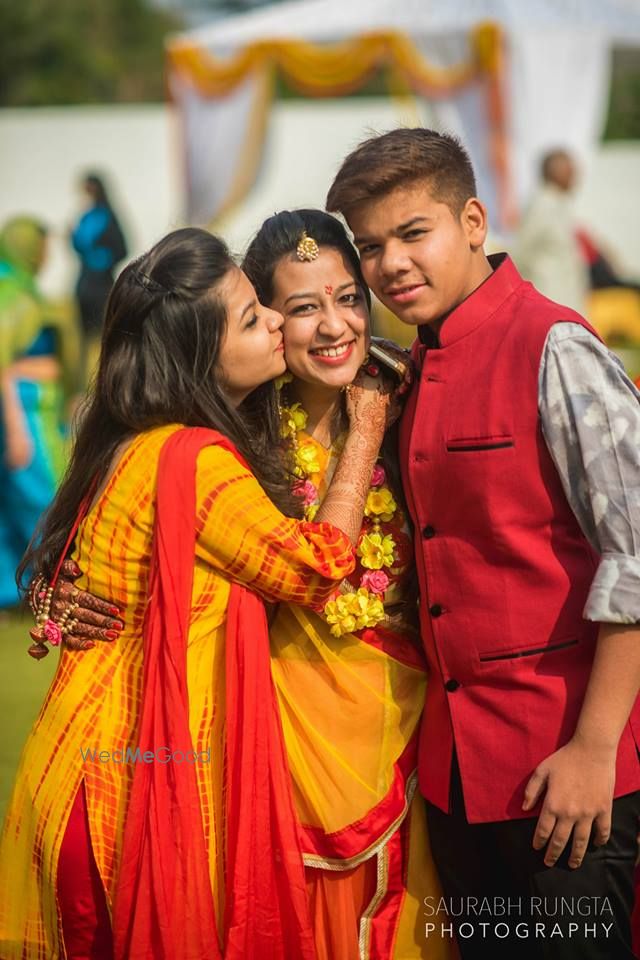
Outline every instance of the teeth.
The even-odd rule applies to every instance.
[[[333,357],[337,357],[343,355],[349,348],[350,344],[346,344],[336,347],[322,348],[314,349],[313,353],[320,356]]]

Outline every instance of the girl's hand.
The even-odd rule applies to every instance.
[[[379,443],[387,430],[399,416],[400,406],[395,401],[396,390],[390,379],[381,375],[373,377],[362,368],[358,373],[353,383],[346,388],[346,412],[349,419],[351,430],[371,439]]]
[[[53,592],[50,609],[50,617],[55,623],[66,622],[63,638],[64,645],[71,650],[88,650],[95,646],[96,641],[109,643],[118,638],[124,626],[120,609],[110,601],[101,599],[93,594],[76,587],[75,582],[82,572],[74,561],[66,560],[63,564],[60,576]],[[38,613],[40,589],[47,589],[41,577],[37,577],[30,585],[29,600],[34,616]]]

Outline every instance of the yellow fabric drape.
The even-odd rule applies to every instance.
[[[271,629],[272,651],[272,673],[277,691],[298,812],[303,824],[334,833],[362,820],[384,797],[391,785],[394,766],[418,726],[424,700],[425,675],[422,670],[409,667],[352,635],[337,640],[330,636],[326,623],[310,611],[294,606],[282,606]]]
[[[334,638],[325,619],[312,610],[293,604],[281,605],[270,627],[272,674],[277,693],[298,815],[303,825],[332,834],[362,822],[387,794],[395,774],[395,766],[417,729],[424,704],[426,673],[419,660],[412,666],[403,661],[399,647],[393,654],[375,647],[356,634]],[[321,501],[325,496],[343,445],[344,435],[329,449],[314,443],[319,469],[316,480]],[[404,598],[403,569],[398,569],[399,582],[389,586],[384,602],[393,604]],[[309,434],[299,431],[298,443],[312,442]],[[369,839],[373,846],[380,836],[373,827]],[[345,862],[340,869],[354,865]]]
[[[176,40],[169,44],[167,52],[169,68],[193,85],[200,95],[208,97],[224,97],[251,73],[278,68],[290,83],[309,96],[329,97],[347,93],[363,85],[374,70],[389,66],[403,73],[407,82],[417,90],[440,94],[451,93],[487,74],[499,70],[500,29],[495,24],[483,23],[470,31],[470,57],[464,62],[448,67],[437,67],[426,60],[408,35],[394,31],[373,32],[332,44],[315,44],[302,40],[274,40],[258,41],[245,47],[228,59],[219,58],[202,47],[191,42]]]
[[[335,97],[349,94],[363,87],[375,71],[385,70],[393,88],[401,91],[403,96],[418,95],[433,99],[453,96],[473,84],[482,84],[486,93],[491,158],[496,175],[500,219],[505,225],[513,221],[513,213],[510,194],[503,96],[504,78],[503,38],[499,25],[489,21],[476,24],[468,33],[468,55],[458,63],[445,67],[437,66],[429,61],[408,34],[392,30],[369,32],[334,43],[318,44],[298,39],[272,39],[253,42],[225,57],[218,56],[192,40],[175,38],[167,46],[167,68],[185,87],[204,100],[223,100],[251,76],[259,80],[254,107],[247,121],[246,147],[237,173],[221,201],[197,213],[196,218],[215,229],[221,216],[227,213],[247,194],[257,175],[274,77],[278,72],[296,90],[308,97]]]

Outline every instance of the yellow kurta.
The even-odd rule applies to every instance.
[[[163,443],[177,426],[152,430],[137,437],[124,454],[106,488],[80,528],[74,558],[85,573],[79,585],[99,595],[109,597],[124,610],[125,629],[119,639],[81,654],[62,649],[58,670],[25,747],[4,827],[0,849],[0,957],[4,960],[56,960],[63,956],[55,897],[58,855],[75,794],[84,779],[93,850],[110,908],[114,894],[133,765],[114,759],[129,747],[136,749],[142,687],[142,635],[152,534],[157,461]],[[222,875],[224,832],[222,765],[225,706],[224,636],[230,579],[241,581],[269,600],[318,605],[326,599],[331,579],[338,580],[351,568],[352,551],[345,537],[331,544],[324,526],[303,524],[280,515],[252,475],[229,452],[212,445],[199,454],[197,473],[197,540],[187,661],[190,725],[194,749],[205,758],[210,747],[210,762],[196,763],[213,893],[218,917],[223,916],[224,894]]]

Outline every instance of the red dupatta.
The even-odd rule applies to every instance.
[[[136,763],[126,823],[114,908],[115,960],[302,960],[313,960],[315,952],[308,913],[303,865],[280,718],[271,677],[267,623],[262,600],[245,588],[233,583],[229,602],[226,638],[226,738],[227,824],[226,913],[223,933],[217,930],[194,764]],[[149,598],[144,627],[144,672],[142,709],[138,744],[142,752],[167,747],[171,752],[193,750],[189,728],[186,654],[196,542],[196,461],[199,451],[208,444],[220,444],[246,465],[230,441],[217,432],[203,428],[188,428],[175,432],[164,445],[159,459],[154,539],[149,582]]]

